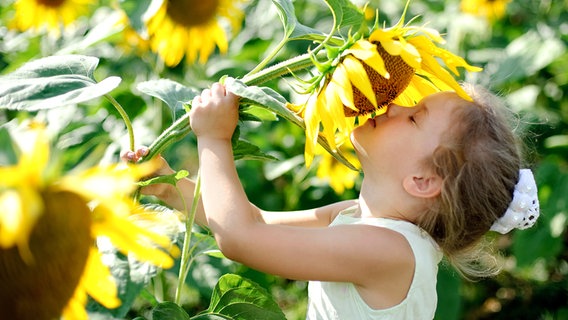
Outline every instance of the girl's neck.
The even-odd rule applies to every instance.
[[[360,214],[361,217],[368,217],[383,218],[413,222],[413,219],[409,215],[404,213],[409,208],[404,208],[409,199],[403,200],[397,194],[392,192],[392,188],[381,188],[377,185],[363,181],[358,199]]]

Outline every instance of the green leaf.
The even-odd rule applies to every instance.
[[[337,21],[337,28],[345,27],[349,27],[353,26],[357,30],[365,21],[363,12],[350,1],[348,0],[323,0],[328,4],[330,8],[335,14]]]
[[[274,113],[262,107],[255,104],[250,105],[243,108],[242,109],[243,113],[239,114],[239,119],[245,121],[245,119],[243,119],[243,114],[245,115],[252,116],[252,120],[255,121],[264,121],[262,120],[271,121],[277,121],[278,119]]]
[[[307,40],[321,40],[325,39],[326,35],[320,31],[316,29],[311,28],[300,23],[297,19],[294,8],[293,3],[289,0],[272,0],[278,10],[278,14],[282,23],[284,27],[285,39],[298,40],[302,39]]]
[[[265,153],[261,151],[259,147],[250,143],[250,142],[240,139],[233,146],[233,154],[235,160],[243,159],[256,160],[277,160],[276,158]]]
[[[0,127],[0,166],[14,165],[18,163],[18,158],[17,154],[16,147],[10,134],[6,127]]]
[[[152,311],[152,320],[189,320],[190,316],[181,307],[176,304],[172,302],[164,302],[157,305]]]
[[[179,180],[180,180],[188,176],[189,176],[189,172],[185,170],[180,170],[172,174],[154,177],[143,181],[138,182],[138,185],[142,187],[147,186],[153,184],[161,183],[165,183],[170,184],[175,186]]]
[[[272,320],[273,319],[285,319],[285,316],[276,303],[265,289],[251,281],[234,274],[226,274],[220,278],[213,292],[209,308],[205,313],[208,314],[216,314],[225,315],[237,320],[260,319]]]
[[[287,108],[286,109],[287,100],[281,95],[272,89],[267,87],[247,86],[240,80],[232,78],[227,78],[225,84],[227,89],[242,98],[250,101],[257,105],[262,106],[297,125],[298,125],[304,129],[303,120]],[[247,103],[247,100],[242,102]]]
[[[218,314],[200,314],[202,315],[198,315],[191,318],[191,320],[230,320],[235,319],[231,317]]]
[[[142,82],[137,85],[138,90],[144,93],[157,98],[165,102],[172,111],[174,115],[181,111],[184,111],[184,105],[189,103],[193,98],[200,93],[196,90],[185,86],[177,82],[166,79],[161,79],[157,80],[154,80]]]
[[[42,109],[52,108],[84,102],[104,95],[116,88],[122,80],[118,77],[109,77],[97,83],[94,78],[93,73],[98,63],[98,58],[78,55],[69,55],[65,56],[53,56],[36,60],[28,63],[11,73],[0,77],[0,108],[34,111]]]

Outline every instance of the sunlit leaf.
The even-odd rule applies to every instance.
[[[181,307],[174,303],[166,301],[159,304],[152,310],[152,320],[189,320],[190,316]]]
[[[300,118],[288,109],[286,107],[287,100],[278,93],[272,89],[267,87],[247,86],[240,80],[232,78],[227,78],[225,84],[228,90],[241,97],[249,100],[258,105],[266,107],[271,111],[279,115],[297,125],[303,126],[303,120]]]
[[[183,179],[189,175],[189,172],[185,170],[180,170],[172,174],[154,177],[143,181],[138,182],[138,185],[142,187],[147,186],[152,184],[165,183],[170,184],[175,186],[179,180]]]
[[[28,63],[15,71],[4,76],[0,77],[0,108],[34,111],[41,109],[53,108],[87,101],[104,95],[116,88],[122,80],[118,77],[108,77],[100,82],[96,82],[93,74],[98,62],[98,58],[78,55],[68,55],[66,56],[52,56],[36,60]]]
[[[184,111],[184,105],[189,103],[193,98],[200,93],[196,90],[185,86],[177,82],[167,79],[161,79],[157,80],[154,80],[142,82],[137,85],[137,89],[141,92],[157,98],[166,103],[174,115]]]
[[[260,319],[272,320],[273,319],[285,319],[284,315],[276,303],[265,289],[253,282],[235,274],[226,274],[220,278],[214,290],[209,307],[206,313],[220,314],[225,315],[237,320]]]

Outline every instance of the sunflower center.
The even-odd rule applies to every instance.
[[[202,25],[211,20],[216,14],[220,0],[168,0],[167,7],[167,15],[178,24],[188,27]]]
[[[0,282],[2,286],[0,293],[0,319],[59,319],[62,311],[72,297],[82,275],[88,256],[90,247],[93,243],[90,230],[91,224],[90,212],[84,200],[75,194],[66,192],[53,192],[47,191],[42,195],[45,206],[44,213],[38,220],[29,238],[29,246],[34,258],[33,263],[27,264],[21,258],[17,248],[0,249]]]
[[[368,65],[361,61],[369,79],[376,97],[378,108],[387,106],[406,89],[414,75],[415,70],[407,64],[404,61],[400,56],[392,56],[377,42],[377,51],[383,59],[386,69],[390,75],[389,79],[385,78]],[[367,99],[363,93],[353,86],[353,100],[355,107],[359,110],[358,112],[348,107],[344,107],[344,112],[346,116],[355,116],[368,114],[374,112],[375,108],[371,102]]]
[[[38,4],[48,7],[58,8],[59,7],[67,0],[36,0]]]

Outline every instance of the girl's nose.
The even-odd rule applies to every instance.
[[[403,108],[393,103],[392,103],[387,107],[387,111],[386,113],[387,117],[393,117],[400,113],[400,109],[402,109]]]

